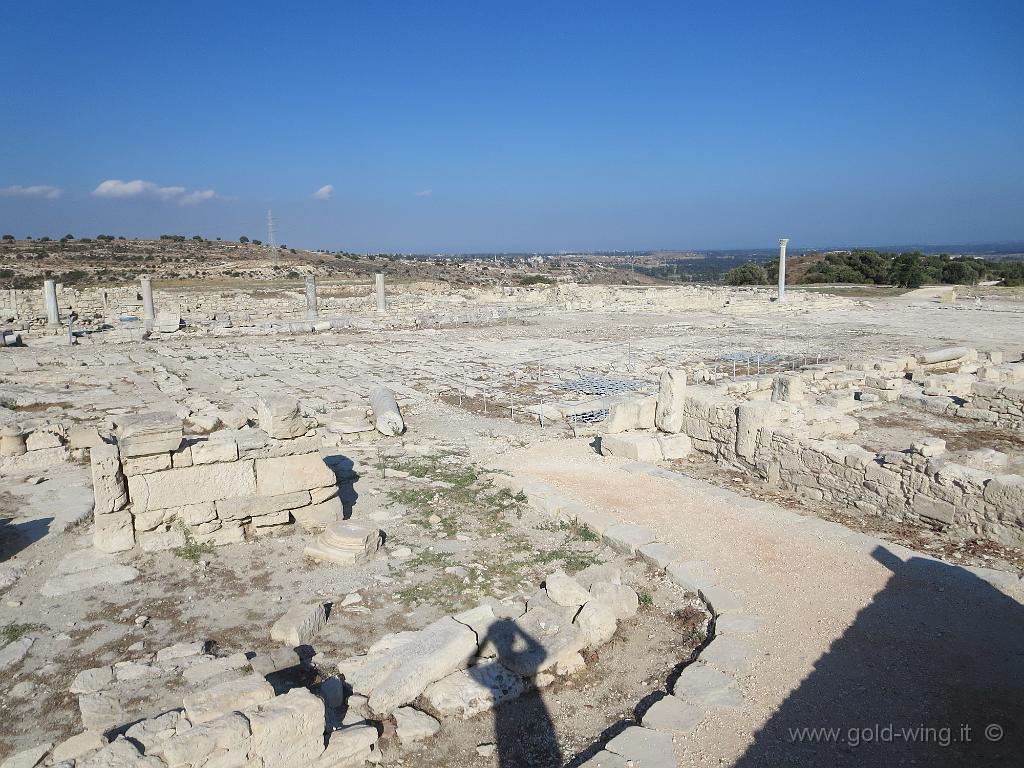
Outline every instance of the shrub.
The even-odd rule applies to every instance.
[[[745,285],[763,285],[768,283],[768,275],[764,268],[752,262],[748,262],[727,272],[725,276],[725,283],[728,285],[738,286]]]

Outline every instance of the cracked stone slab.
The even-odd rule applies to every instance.
[[[724,615],[715,622],[715,635],[749,635],[758,633],[765,625],[765,619],[758,615],[738,613]]]
[[[26,636],[7,644],[0,649],[0,671],[21,662],[27,654],[34,642],[35,638],[31,636]]]
[[[639,726],[631,726],[607,743],[606,750],[619,755],[635,765],[645,768],[676,768],[671,735],[666,733]]]
[[[735,678],[728,674],[704,664],[697,662],[685,668],[676,681],[672,690],[673,695],[683,700],[702,707],[721,706],[740,706],[744,698],[739,690]]]
[[[722,587],[715,585],[708,585],[706,586],[701,586],[698,592],[700,596],[713,610],[716,616],[720,616],[726,614],[742,612],[742,605],[730,591]]]
[[[0,764],[0,768],[34,768],[41,763],[43,759],[53,746],[53,742],[51,741],[33,747],[13,755]]]
[[[640,547],[652,543],[656,540],[656,534],[648,528],[635,524],[621,523],[612,526],[605,530],[602,537],[605,543],[620,553],[631,555],[635,554]]]
[[[706,713],[706,709],[692,702],[684,701],[673,695],[668,695],[653,704],[644,714],[641,719],[641,724],[645,727],[663,731],[671,731],[688,732],[693,730]]]
[[[368,696],[370,709],[379,714],[388,713],[399,706],[411,703],[430,684],[467,665],[477,651],[477,636],[471,628],[450,617],[446,617],[417,632],[405,633],[404,641],[391,648],[378,650],[362,657],[354,657],[339,663],[339,671],[343,673],[355,691]]]
[[[62,596],[74,592],[115,584],[127,583],[138,577],[139,571],[133,567],[119,564],[114,556],[90,548],[69,553],[58,564],[54,575],[45,582],[39,591],[46,597]]]
[[[606,750],[602,750],[579,766],[582,768],[627,768],[627,761],[621,756]]]
[[[638,552],[639,556],[647,563],[656,569],[663,570],[672,562],[681,560],[681,555],[675,548],[670,545],[660,542],[653,542],[639,547]]]
[[[699,661],[720,670],[733,674],[743,674],[750,668],[756,655],[754,647],[747,641],[738,637],[726,635],[714,639],[700,654]]]
[[[703,560],[681,561],[676,560],[667,564],[666,573],[671,581],[684,589],[698,593],[701,587],[714,584],[717,576],[710,564]]]

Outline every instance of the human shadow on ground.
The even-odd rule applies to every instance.
[[[7,561],[47,535],[54,518],[50,517],[31,519],[16,523],[11,518],[0,517],[0,563]]]
[[[539,692],[531,688],[519,696],[515,695],[524,678],[533,678],[540,670],[547,656],[545,648],[513,619],[503,618],[493,623],[485,636],[480,642],[480,653],[488,655],[495,653],[496,659],[474,657],[475,665],[469,667],[468,672],[474,680],[494,692],[500,703],[493,709],[496,752],[499,768],[562,768],[563,757],[552,719]],[[501,702],[502,696],[509,696],[507,700]]]
[[[1024,730],[1021,720],[1024,697],[1024,606],[965,569],[915,556],[905,563],[882,546],[875,549],[872,556],[893,572],[888,582],[816,663],[813,670],[755,735],[753,743],[734,765],[743,768],[761,768],[766,765],[835,766],[1020,766],[1024,757]]]
[[[335,474],[338,492],[343,508],[343,518],[347,520],[352,517],[359,495],[355,486],[359,479],[359,475],[354,470],[355,465],[352,459],[342,454],[334,454],[323,457],[325,462]]]

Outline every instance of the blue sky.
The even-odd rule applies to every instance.
[[[1024,2],[753,3],[469,2],[92,2],[21,0],[0,9],[0,230],[18,235],[162,234],[263,237],[268,207],[278,221],[278,240],[292,245],[377,251],[539,250],[768,247],[781,235],[800,245],[1024,240]]]

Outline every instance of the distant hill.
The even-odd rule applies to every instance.
[[[541,258],[526,256],[421,256],[312,251],[281,246],[273,249],[258,243],[169,236],[153,240],[104,237],[94,238],[35,239],[31,240],[0,239],[0,288],[38,289],[43,279],[51,278],[70,286],[129,284],[145,273],[166,284],[197,284],[294,283],[310,273],[326,280],[363,284],[372,282],[374,272],[386,272],[389,280],[401,282],[435,281],[457,287],[501,285],[543,285],[565,280],[588,284],[651,284],[659,281],[625,264],[571,257]]]

